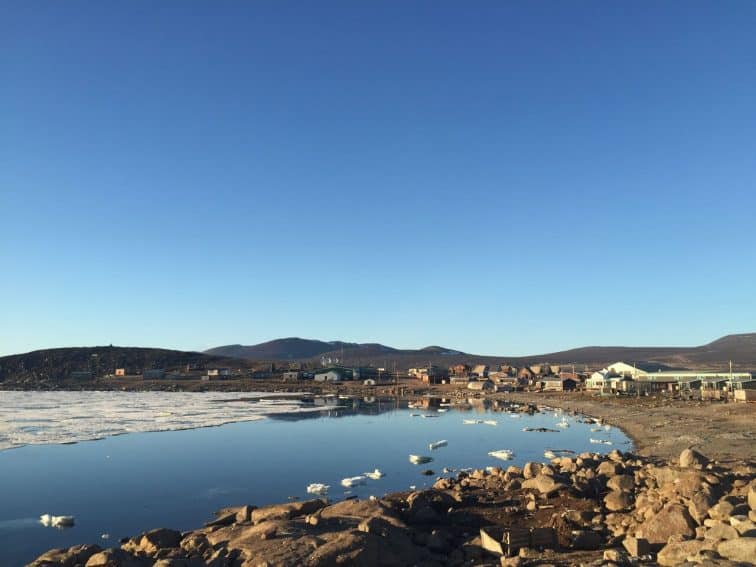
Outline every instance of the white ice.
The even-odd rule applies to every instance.
[[[310,411],[318,411],[323,408],[302,408],[295,398],[283,400],[279,394],[241,393],[145,392],[78,392],[0,391],[0,450],[31,444],[55,444],[76,442],[135,432],[174,430],[223,425],[227,423],[262,419],[271,414]]]

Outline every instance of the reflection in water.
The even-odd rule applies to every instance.
[[[48,549],[82,543],[102,543],[101,534],[110,534],[112,543],[150,528],[167,527],[184,530],[200,526],[209,519],[214,509],[247,503],[260,506],[293,498],[312,498],[307,489],[318,484],[329,487],[327,496],[334,501],[349,496],[365,497],[433,485],[436,475],[469,467],[481,468],[505,464],[488,453],[506,448],[513,451],[512,465],[543,459],[544,450],[596,451],[605,452],[614,448],[629,449],[627,437],[615,429],[590,432],[594,424],[560,412],[508,413],[522,408],[486,399],[447,400],[440,398],[421,398],[411,403],[391,398],[350,398],[288,395],[285,403],[294,411],[269,415],[267,419],[234,423],[219,427],[123,435],[72,445],[31,445],[0,453],[0,565],[11,567],[23,564]],[[37,522],[40,514],[74,515],[77,524],[68,530],[45,529]],[[432,476],[423,476],[429,465],[412,465],[410,455],[429,456],[429,445],[442,440],[447,443],[432,450]],[[463,419],[496,420],[497,426],[463,426]],[[279,403],[256,401],[249,403],[250,411],[260,412],[260,405],[281,408]],[[236,413],[244,402],[239,395],[225,395]],[[590,443],[590,437],[613,441],[613,447]],[[571,426],[559,431],[554,425],[564,416]],[[344,487],[341,480],[357,477],[365,479]],[[543,433],[525,433],[522,428],[543,429]],[[435,420],[411,416],[434,415]],[[521,417],[510,420],[507,414]]]

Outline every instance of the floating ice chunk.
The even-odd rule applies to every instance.
[[[607,424],[605,426],[604,424],[604,429],[607,431],[611,430],[611,425]]]
[[[570,425],[566,420],[562,420],[556,424],[557,427],[566,428],[570,427]]]
[[[591,432],[597,432],[602,431],[602,428],[600,427],[595,427],[590,429]]]
[[[464,419],[463,422],[463,424],[469,425],[474,424],[480,424],[484,422],[482,420],[472,419]]]
[[[330,486],[322,483],[312,483],[308,485],[306,490],[308,494],[323,495],[327,494],[328,490],[329,490]]]
[[[496,426],[498,425],[498,421],[496,420],[484,420],[483,423],[490,426]]]
[[[416,485],[411,485],[410,484],[409,489],[413,491],[416,490]]]
[[[55,516],[48,514],[44,514],[40,516],[40,522],[43,526],[48,527],[63,528],[72,527],[75,521],[73,516]]]
[[[104,533],[100,535],[101,539],[106,540],[110,539],[110,534],[106,533]]]
[[[548,459],[553,459],[557,457],[557,456],[554,452],[550,450],[546,450],[545,452],[544,450],[544,457],[546,457]]]
[[[519,413],[510,413],[509,416],[510,418],[514,418],[516,419],[521,417]]]
[[[422,417],[425,418],[437,418],[438,416],[439,415],[431,414],[423,414]]]
[[[595,444],[612,445],[612,441],[599,439],[595,439],[591,438],[590,441],[591,443]]]
[[[361,475],[359,476],[345,478],[341,480],[341,485],[345,487],[351,487],[365,484],[366,477]]]
[[[435,450],[439,448],[444,447],[448,445],[448,441],[446,440],[441,440],[439,441],[433,442],[429,444],[429,449],[431,450]]]
[[[413,464],[418,465],[428,463],[434,460],[432,457],[419,455],[409,455],[409,461]]]
[[[513,451],[509,449],[500,449],[502,450],[490,451],[488,454],[489,456],[503,460],[511,460],[514,455]]]
[[[443,413],[448,411],[448,408],[438,408],[436,412]]]
[[[377,468],[373,471],[364,473],[364,476],[373,480],[377,480],[382,478],[386,475],[385,474]]]

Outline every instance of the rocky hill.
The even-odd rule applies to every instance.
[[[691,368],[724,367],[731,361],[740,369],[756,369],[756,333],[727,335],[703,346],[689,347],[649,347],[591,346],[550,353],[525,356],[479,356],[444,347],[434,346],[417,349],[399,349],[375,343],[362,344],[339,341],[324,341],[295,338],[280,339],[251,346],[233,345],[211,349],[207,354],[237,357],[258,361],[265,360],[277,360],[315,362],[323,357],[342,360],[345,364],[358,365],[371,365],[404,368],[429,364],[484,363],[494,365],[505,362],[516,365],[546,362],[585,367],[597,367],[617,361],[636,362],[650,362],[674,367]]]
[[[93,377],[98,377],[113,373],[116,368],[124,368],[127,374],[140,374],[143,370],[160,368],[167,370],[184,369],[188,366],[206,366],[210,365],[246,367],[251,365],[251,361],[201,353],[152,348],[105,346],[50,349],[40,350],[22,354],[0,357],[0,383],[29,384],[46,384],[64,381],[75,371],[91,372]]]

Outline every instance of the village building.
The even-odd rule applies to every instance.
[[[351,372],[344,368],[335,367],[333,368],[329,368],[318,370],[313,377],[316,382],[338,382],[351,380],[352,376]]]
[[[380,369],[373,367],[356,367],[352,369],[352,376],[354,380],[368,380],[368,379],[376,381],[381,379],[383,373],[385,376],[385,372],[381,372],[382,369]]]
[[[227,377],[231,375],[231,371],[230,368],[211,368],[207,370],[207,375],[215,377]]]
[[[489,373],[489,365],[479,364],[474,366],[470,373],[470,376],[476,378],[487,378]]]
[[[299,381],[302,377],[302,373],[296,369],[292,371],[286,371],[282,373],[282,377],[283,381]]]
[[[521,367],[517,373],[517,377],[526,381],[528,384],[532,382],[536,375],[530,368],[526,367]]]
[[[541,387],[543,391],[573,391],[577,389],[578,382],[572,378],[566,377],[565,378],[558,376],[548,376],[540,379]]]
[[[450,367],[449,370],[450,375],[457,376],[467,376],[472,368],[466,364],[457,364]]]

